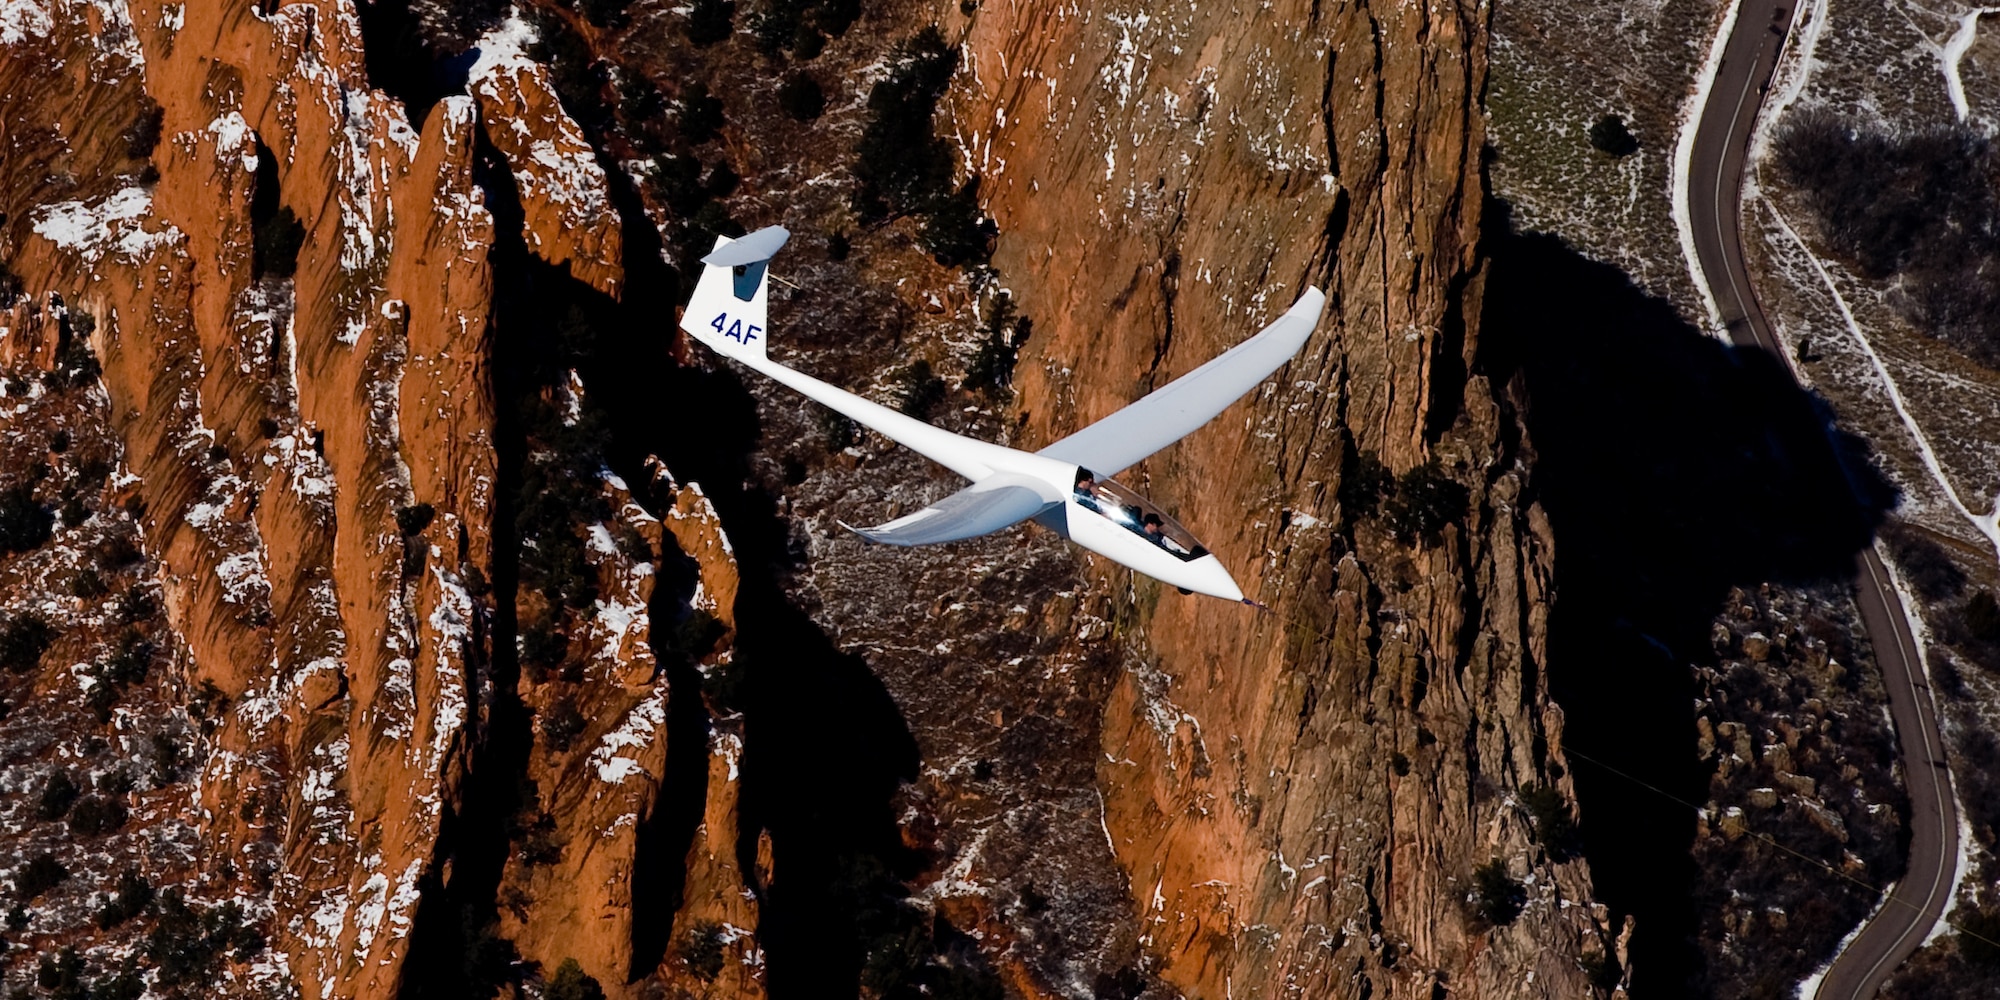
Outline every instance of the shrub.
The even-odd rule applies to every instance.
[[[1614,158],[1622,158],[1638,151],[1639,144],[1620,115],[1608,114],[1602,117],[1588,129],[1588,138],[1594,148]]]
[[[66,771],[56,770],[46,781],[39,796],[36,813],[39,819],[49,821],[61,819],[68,813],[80,794],[80,789]]]
[[[1536,839],[1554,861],[1563,861],[1575,856],[1580,846],[1579,834],[1567,802],[1555,787],[1523,784],[1519,790],[1520,798],[1532,817]]]
[[[1959,931],[1956,936],[1960,952],[1968,963],[1990,969],[2000,969],[2000,909],[1985,909],[1963,914],[1958,923]]]
[[[99,978],[91,987],[90,1000],[139,1000],[145,995],[146,989],[145,981],[131,960],[127,959],[117,974]]]
[[[543,713],[539,723],[540,731],[550,747],[559,752],[566,752],[587,726],[587,721],[578,709],[573,698],[568,695],[561,696]]]
[[[1616,986],[1622,975],[1622,970],[1615,955],[1607,951],[1586,955],[1582,960],[1582,966],[1590,983],[1600,991],[1608,993]]]
[[[1412,469],[1397,479],[1394,493],[1387,499],[1384,508],[1387,523],[1397,536],[1407,542],[1418,539],[1433,543],[1438,540],[1444,527],[1465,518],[1469,503],[1469,490],[1447,477],[1436,458],[1425,464]]]
[[[558,864],[562,859],[563,845],[556,835],[556,822],[551,814],[543,812],[538,814],[533,822],[521,831],[519,853],[522,863],[530,867],[543,867]]]
[[[72,595],[85,600],[92,600],[103,596],[109,592],[109,588],[99,573],[91,567],[84,567],[72,579],[70,589]]]
[[[898,408],[905,414],[922,419],[926,418],[943,402],[947,390],[944,381],[934,374],[930,362],[926,359],[919,359],[896,374]]]
[[[713,982],[721,972],[725,962],[725,931],[721,925],[713,921],[702,920],[689,929],[688,938],[681,955],[682,960],[693,974],[704,982]]]
[[[54,957],[45,953],[40,956],[35,980],[37,985],[57,996],[78,997],[83,996],[81,978],[84,968],[83,960],[73,946],[66,946]]]
[[[565,958],[559,965],[555,974],[548,982],[544,994],[545,1000],[604,1000],[605,995],[598,981],[583,972],[578,962],[573,958]]]
[[[134,160],[145,160],[151,157],[160,139],[164,118],[164,109],[149,95],[142,94],[139,103],[139,110],[122,135],[126,145],[127,156]]]
[[[1975,593],[1965,604],[1963,618],[1969,632],[1977,639],[1988,642],[2000,642],[2000,603],[1990,591],[1982,589]]]
[[[34,612],[25,612],[0,622],[0,667],[12,673],[25,673],[38,667],[41,658],[52,645],[59,633],[46,619]]]
[[[1504,926],[1516,919],[1527,902],[1526,888],[1508,875],[1504,862],[1496,859],[1477,868],[1474,872],[1472,902],[1475,915],[1488,926]]]
[[[72,810],[69,819],[69,827],[72,832],[83,837],[94,837],[115,831],[124,825],[128,817],[127,808],[115,798],[91,794],[80,799]]]
[[[1989,138],[1973,127],[1957,124],[1897,132],[1855,126],[1827,111],[1793,114],[1775,136],[1775,162],[1783,178],[1802,192],[1829,250],[1870,279],[1896,279],[1890,302],[1914,325],[1953,344],[1990,366],[2000,364],[2000,203],[1989,180],[2000,170],[2000,159]]]
[[[1374,452],[1360,451],[1354,453],[1353,460],[1344,471],[1336,493],[1344,513],[1350,522],[1374,516],[1379,509],[1382,498],[1395,484],[1395,478]]]
[[[102,678],[112,684],[124,687],[143,682],[150,670],[155,648],[137,629],[127,626],[120,634],[115,652],[103,662]]]
[[[859,0],[764,0],[753,14],[751,28],[760,50],[771,57],[787,50],[796,59],[810,60],[819,54],[829,36],[840,37],[859,14]]]
[[[953,195],[932,198],[926,206],[927,215],[921,237],[924,246],[938,263],[947,268],[989,262],[998,232],[997,226],[980,208],[977,195],[980,180],[975,175]]]
[[[734,0],[695,0],[689,12],[686,33],[691,43],[698,47],[705,47],[728,39],[734,30]]]
[[[17,900],[24,905],[65,881],[70,876],[67,868],[56,861],[51,853],[45,851],[37,855],[16,871],[14,881]]]
[[[985,328],[986,335],[969,364],[963,387],[980,392],[997,401],[1004,402],[1011,398],[1011,383],[1020,348],[1032,334],[1032,321],[1017,317],[1011,294],[1001,294],[995,298]]]
[[[959,50],[946,44],[936,26],[929,26],[899,46],[892,57],[890,73],[872,87],[868,101],[870,116],[858,147],[859,159],[854,172],[862,183],[856,205],[865,217],[878,217],[886,211],[904,212],[921,208],[948,191],[955,165],[948,147],[933,134],[933,118],[937,106],[959,64]]]
[[[822,407],[820,411],[820,426],[826,440],[826,448],[829,453],[838,453],[856,444],[860,439],[860,429],[858,424],[850,418],[833,410]]]
[[[1916,529],[1900,523],[1894,523],[1882,532],[1892,558],[1919,595],[1930,601],[1939,601],[1957,597],[1963,590],[1967,578],[1942,547]]]
[[[118,926],[142,913],[153,900],[154,892],[149,882],[134,870],[128,870],[120,875],[115,894],[107,898],[95,916],[95,922],[101,931]]]
[[[713,614],[701,608],[694,608],[675,627],[672,639],[674,653],[690,663],[696,663],[715,652],[716,645],[728,632],[728,626]]]
[[[678,103],[681,136],[689,145],[700,145],[714,139],[726,123],[721,100],[713,96],[705,82],[695,80],[685,88]]]
[[[798,121],[811,121],[821,117],[825,108],[825,97],[821,85],[809,73],[795,72],[788,76],[778,92],[779,107],[789,116]]]
[[[421,534],[435,519],[435,508],[431,505],[424,502],[397,509],[395,516],[399,531],[405,538]]]
[[[19,485],[0,493],[0,555],[32,550],[46,543],[51,535],[54,522],[53,513],[34,498],[31,486]]]

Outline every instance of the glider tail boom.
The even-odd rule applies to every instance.
[[[720,354],[746,361],[762,361],[766,356],[769,261],[791,236],[783,226],[770,226],[737,239],[719,238],[715,250],[703,258],[704,269],[696,290],[681,318],[682,329]]]

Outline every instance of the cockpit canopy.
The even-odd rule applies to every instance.
[[[1208,552],[1183,525],[1143,496],[1123,485],[1111,480],[1098,478],[1087,470],[1079,468],[1073,499],[1077,504],[1143,538],[1183,561],[1190,561],[1206,556]]]

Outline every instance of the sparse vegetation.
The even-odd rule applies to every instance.
[[[1993,194],[2000,161],[1990,139],[1971,125],[1951,124],[1918,130],[1890,131],[1846,121],[1824,110],[1794,113],[1775,136],[1776,163],[1783,177],[1800,192],[1813,214],[1819,234],[1833,254],[1868,279],[1893,282],[1890,301],[1907,320],[1990,367],[2000,366],[2000,199]]]
[[[155,925],[146,937],[145,956],[158,971],[157,982],[163,986],[188,985],[205,987],[213,981],[226,957],[244,961],[263,951],[267,944],[263,935],[247,923],[241,907],[231,901],[201,911],[189,905],[179,888],[169,888],[159,895],[154,907]]]

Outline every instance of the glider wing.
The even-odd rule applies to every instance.
[[[919,511],[871,528],[858,528],[842,525],[869,541],[896,546],[916,546],[969,539],[1004,529],[1059,505],[1062,501],[1046,499],[1047,485],[1040,488],[1016,482],[995,482],[990,479],[953,494]]]
[[[1101,477],[1112,476],[1173,443],[1210,421],[1296,355],[1317,325],[1327,299],[1318,288],[1309,288],[1291,309],[1253,337],[1136,402],[1042,449],[1038,454],[1082,466]]]

